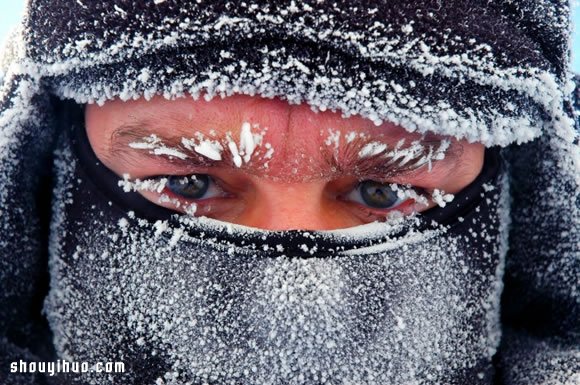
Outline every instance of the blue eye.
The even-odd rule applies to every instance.
[[[166,187],[174,194],[184,198],[193,200],[198,199],[206,199],[218,196],[223,196],[223,192],[209,175],[205,174],[195,174],[188,176],[171,176],[167,177],[167,182]]]
[[[389,209],[398,206],[406,200],[405,197],[401,198],[397,191],[393,190],[389,184],[381,183],[376,181],[368,180],[359,183],[346,197],[351,200],[369,207],[379,209]]]

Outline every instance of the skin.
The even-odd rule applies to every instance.
[[[428,193],[436,188],[449,193],[456,193],[473,181],[481,171],[484,155],[484,145],[433,135],[426,137],[408,132],[390,123],[379,126],[359,116],[345,118],[336,112],[314,112],[308,105],[290,105],[281,100],[244,96],[232,96],[224,99],[216,98],[210,101],[185,98],[169,101],[157,96],[149,101],[143,99],[125,102],[118,100],[108,101],[103,106],[87,105],[85,112],[86,127],[89,140],[98,158],[118,175],[129,174],[132,179],[143,179],[164,175],[209,174],[215,181],[215,195],[209,198],[193,201],[174,196],[182,205],[179,209],[172,202],[159,202],[160,193],[147,191],[139,192],[154,203],[181,211],[184,204],[195,202],[197,206],[196,216],[203,215],[224,221],[270,230],[300,229],[323,230],[346,228],[384,219],[393,210],[406,214],[434,207],[433,201],[426,206],[409,199],[390,209],[374,209],[356,199],[358,182],[366,180],[376,180],[382,183],[409,184]],[[269,143],[275,151],[270,159],[264,157],[265,147],[259,147],[249,163],[244,163],[239,168],[226,161],[221,164],[209,160],[203,165],[196,165],[165,155],[147,155],[152,151],[132,148],[128,144],[153,134],[166,137],[191,138],[198,132],[209,138],[219,138],[229,132],[233,140],[238,143],[243,122],[252,123],[252,133],[263,132],[262,144]],[[352,132],[363,135],[356,143],[363,145],[372,141],[383,143],[392,148],[403,138],[407,144],[414,140],[423,140],[426,144],[445,139],[451,140],[451,147],[445,159],[433,162],[431,170],[426,166],[396,174],[385,174],[378,170],[357,170],[348,161],[345,136]],[[328,143],[329,127],[341,135],[340,146],[335,150]],[[337,167],[328,164],[325,159],[334,157],[340,160]]]

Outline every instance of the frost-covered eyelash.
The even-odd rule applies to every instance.
[[[118,181],[118,186],[122,187],[124,192],[134,192],[145,191],[161,193],[165,188],[168,181],[168,177],[152,178],[145,179],[143,180],[139,179],[131,180],[129,174],[123,174],[123,179]]]
[[[397,197],[402,200],[411,199],[418,203],[423,205],[428,206],[430,200],[425,196],[418,193],[417,189],[414,188],[408,185],[404,186],[395,183],[387,184],[393,191],[397,193]]]
[[[445,193],[445,191],[439,189],[435,189],[429,192],[430,199],[425,195],[419,193],[417,189],[409,185],[401,185],[394,183],[387,184],[391,189],[397,193],[397,197],[402,200],[411,199],[420,204],[425,206],[429,205],[430,200],[436,203],[439,207],[444,207],[450,202],[454,201],[454,195],[452,194]]]
[[[123,174],[123,179],[118,181],[118,186],[123,188],[124,192],[130,192],[147,191],[161,193],[165,188],[169,180],[168,176],[163,176],[145,179],[143,180],[139,179],[131,180],[129,174]],[[196,179],[195,175],[187,175],[178,181],[182,183],[186,183],[191,180],[195,180]]]
[[[394,183],[389,185],[393,191],[397,192],[397,196],[401,199],[412,199],[418,203],[425,206],[429,206],[429,199],[424,195],[418,193],[416,189],[408,185],[406,186],[402,186]],[[435,189],[429,193],[431,200],[441,207],[445,207],[448,203],[454,201],[454,195],[446,193],[445,194],[445,190]]]
[[[191,202],[184,204],[178,199],[169,197],[167,194],[163,194],[164,191],[168,182],[168,178],[166,177],[150,178],[142,180],[138,179],[130,180],[130,174],[123,174],[123,179],[118,181],[118,186],[123,188],[123,192],[134,192],[145,191],[154,192],[161,194],[158,198],[158,203],[170,203],[177,208],[182,208],[187,215],[195,215],[197,208],[197,203]],[[185,176],[182,181],[187,181],[195,176]]]

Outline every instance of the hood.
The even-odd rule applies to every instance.
[[[46,289],[46,272],[51,205],[52,153],[61,130],[59,120],[64,98],[79,104],[102,103],[111,99],[202,97],[207,99],[237,94],[278,97],[292,103],[306,103],[316,110],[339,110],[347,116],[357,114],[379,123],[387,120],[414,132],[433,132],[501,148],[510,170],[511,222],[502,308],[503,336],[496,358],[497,378],[508,384],[547,383],[572,383],[577,380],[580,364],[578,360],[580,303],[579,207],[580,151],[578,144],[578,106],[574,92],[574,80],[569,67],[570,2],[545,0],[372,2],[356,1],[249,1],[243,2],[111,1],[107,2],[30,0],[21,25],[6,46],[1,61],[0,120],[0,293],[0,363],[18,360],[24,353],[42,355],[46,352],[40,308]]]

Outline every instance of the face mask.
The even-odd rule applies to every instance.
[[[178,215],[146,200],[137,193],[125,193],[117,184],[119,178],[99,163],[91,149],[82,123],[63,137],[55,164],[56,186],[51,239],[51,288],[45,306],[60,359],[89,362],[124,361],[125,374],[71,373],[62,378],[89,384],[390,384],[489,384],[493,375],[491,360],[500,339],[498,314],[507,241],[508,191],[498,152],[488,149],[482,174],[445,208],[436,208],[419,215],[333,231],[265,231],[208,219]]]

